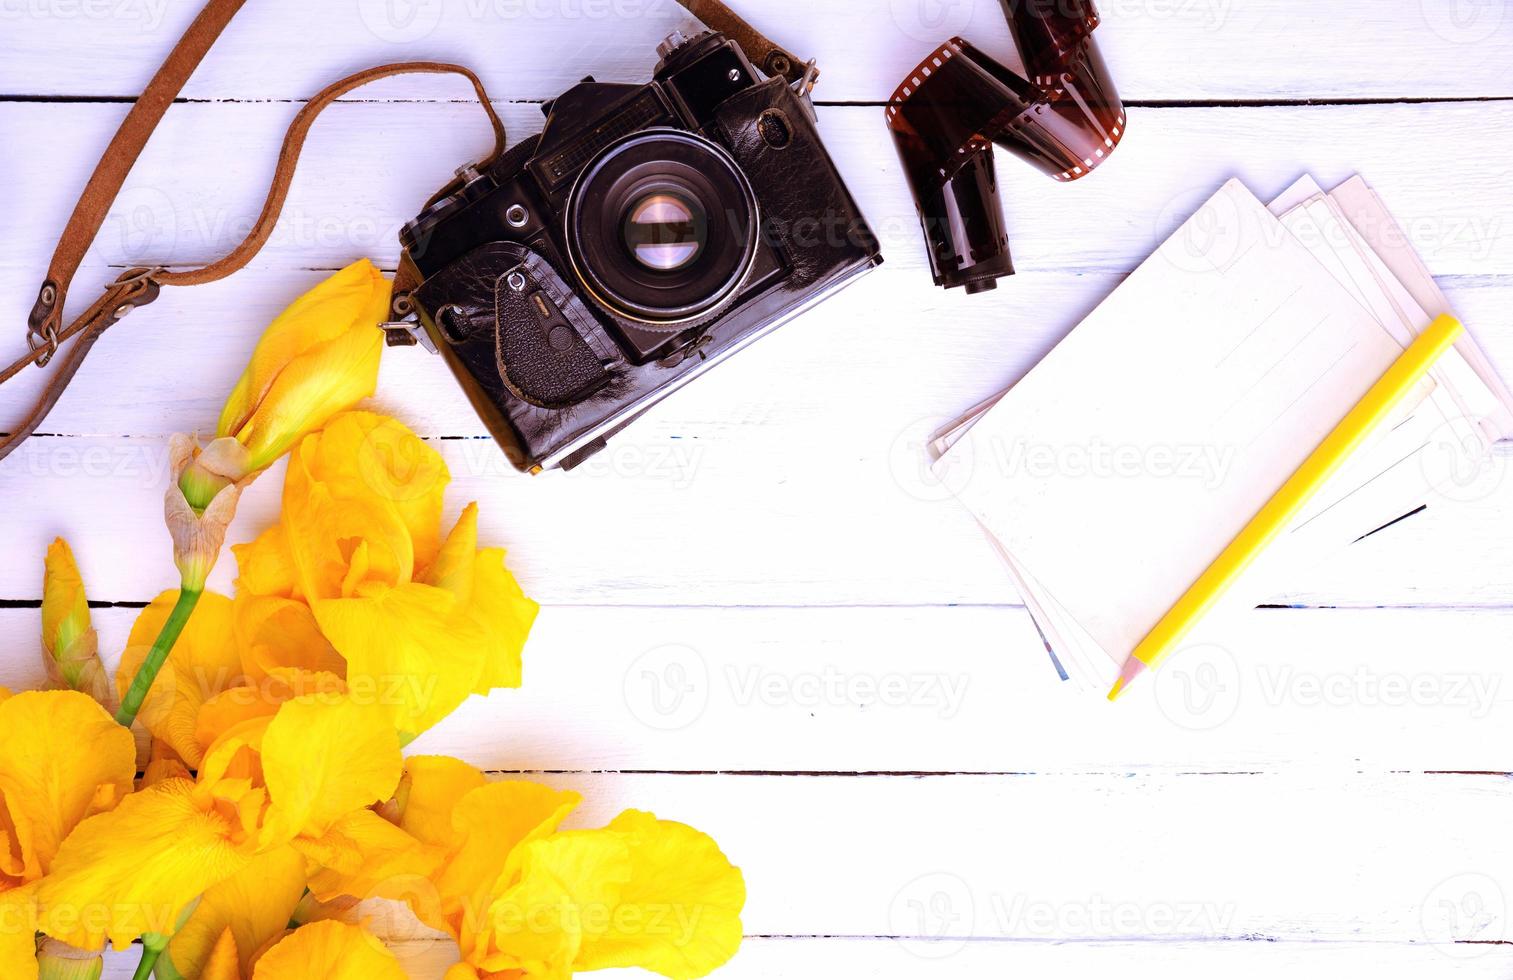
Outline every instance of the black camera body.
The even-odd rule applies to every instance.
[[[442,355],[512,463],[524,472],[578,465],[653,404],[727,356],[881,263],[880,248],[818,137],[806,85],[760,74],[737,43],[716,32],[687,40],[676,34],[659,48],[662,59],[648,85],[606,84],[587,79],[547,105],[544,132],[511,148],[484,172],[465,170],[455,187],[402,230],[402,276],[420,284],[396,302],[408,306],[412,324],[389,324],[390,341],[409,342],[405,332]]]

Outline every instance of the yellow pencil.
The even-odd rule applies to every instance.
[[[1132,680],[1148,668],[1156,668],[1227,589],[1297,515],[1324,484],[1427,373],[1438,357],[1458,339],[1464,327],[1456,318],[1446,315],[1438,317],[1406,350],[1202,574],[1133,650],[1108,696],[1110,701],[1116,700]]]

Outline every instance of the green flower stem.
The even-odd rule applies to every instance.
[[[167,936],[151,935],[144,935],[142,939],[143,953],[135,972],[132,980],[149,980],[156,964],[168,944]]]
[[[142,665],[136,673],[115,717],[117,722],[127,728],[133,723],[147,695],[201,596],[201,590],[182,589],[176,603]]]

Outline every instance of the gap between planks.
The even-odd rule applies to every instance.
[[[1052,771],[884,771],[732,770],[599,769],[486,770],[486,775],[495,777],[612,776],[662,776],[835,779],[905,779],[912,780],[966,778],[1091,778],[1145,776],[1165,779],[1231,777],[1274,777],[1285,774],[1285,770],[1170,770],[1124,767],[1120,768],[1059,769]],[[1513,772],[1478,770],[1422,770],[1400,769],[1378,770],[1361,768],[1352,771],[1351,775],[1375,777],[1473,777],[1506,780],[1513,777]]]
[[[1128,109],[1245,108],[1466,104],[1510,102],[1513,96],[1350,97],[1251,99],[1180,99],[1128,100],[1121,103]],[[134,104],[139,96],[123,95],[60,95],[0,93],[0,103],[65,104]],[[178,97],[171,104],[277,104],[304,105],[310,103],[308,98],[200,98]],[[332,101],[345,104],[478,104],[478,100],[463,98],[344,98]],[[882,108],[889,103],[872,100],[821,100],[813,100],[817,107],[844,108]],[[490,99],[492,105],[543,105],[546,99]]]

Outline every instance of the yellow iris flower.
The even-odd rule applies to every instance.
[[[10,980],[28,980],[37,976],[34,903],[39,882],[51,872],[63,842],[78,825],[112,807],[130,792],[136,771],[134,742],[129,732],[117,724],[96,701],[83,693],[57,691],[25,693],[0,699],[0,975]]]
[[[384,821],[366,807],[390,797],[402,772],[399,745],[386,713],[346,695],[306,695],[284,703],[274,715],[254,717],[231,726],[204,753],[196,779],[166,778],[126,797],[115,809],[82,821],[64,841],[37,891],[41,931],[81,949],[99,949],[107,940],[121,949],[143,934],[173,935],[191,902],[251,867],[257,859],[288,846],[306,856],[338,852],[356,867],[367,824]]]
[[[443,495],[450,476],[442,458],[400,422],[364,411],[342,414],[300,444],[291,457],[284,489],[281,523],[248,544],[233,547],[239,564],[237,619],[250,662],[265,670],[286,666],[309,670],[330,669],[325,644],[342,658],[348,688],[384,704],[406,741],[427,730],[472,694],[520,684],[522,648],[539,607],[523,593],[505,566],[503,550],[477,548],[477,506],[469,505],[444,540],[441,534]]]
[[[241,870],[209,888],[173,936],[154,974],[160,980],[241,980],[250,976],[253,956],[284,931],[306,891],[338,878],[362,897],[379,892],[378,883],[428,874],[440,860],[440,854],[364,808],[340,816],[321,836],[305,838],[258,852]],[[209,748],[233,731],[254,732],[278,714],[283,704],[308,696],[316,705],[342,699],[346,685],[333,674],[276,668],[266,675],[220,691],[199,705],[194,743]],[[188,700],[175,698],[173,709],[184,711]],[[206,768],[219,763],[204,753]]]
[[[0,838],[7,846],[0,850],[0,891],[38,881],[48,872],[64,839],[79,823],[94,814],[111,808],[130,791],[135,774],[135,746],[129,732],[115,723],[96,701],[78,692],[28,692],[0,701]]]
[[[398,825],[416,839],[443,850],[446,856],[432,876],[430,894],[411,888],[410,904],[421,920],[454,936],[462,956],[445,980],[489,980],[497,976],[525,980],[564,980],[577,971],[639,966],[674,980],[693,980],[714,971],[736,952],[742,937],[740,914],[745,902],[744,880],[709,837],[690,827],[635,810],[626,811],[601,830],[559,831],[559,824],[578,804],[580,796],[527,782],[486,783],[481,773],[455,760],[423,757],[409,760],[396,800]]]

